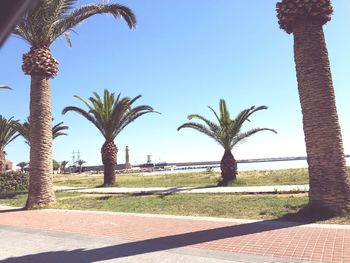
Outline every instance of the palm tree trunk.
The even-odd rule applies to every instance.
[[[46,206],[56,201],[53,189],[52,164],[52,130],[51,101],[49,79],[37,74],[31,76],[30,107],[30,147],[29,192],[26,207],[28,209],[38,208]]]
[[[324,209],[333,212],[339,212],[350,207],[350,190],[349,177],[347,173],[341,133],[336,107],[335,98],[326,44],[321,23],[317,20],[310,19],[296,24],[293,29],[294,37],[294,49],[299,93],[303,117],[303,124],[307,151],[310,179],[310,190],[309,194],[310,206]]]
[[[106,141],[103,145],[101,149],[102,160],[104,167],[104,184],[105,186],[114,185],[116,180],[115,173],[116,166],[117,162],[117,148],[113,141],[110,142]]]
[[[6,172],[5,171],[6,161],[4,151],[4,149],[0,147],[0,173]]]
[[[219,181],[218,186],[225,186],[229,185],[229,183],[237,179],[237,163],[235,159],[230,150],[225,150],[225,152],[222,158],[220,168],[221,166],[221,173],[222,177],[220,183]]]

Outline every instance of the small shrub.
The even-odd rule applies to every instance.
[[[0,174],[0,193],[14,192],[17,191],[25,191],[28,189],[29,179],[29,175],[26,173],[14,172],[10,172],[8,173]]]

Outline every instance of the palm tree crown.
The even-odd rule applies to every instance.
[[[21,162],[16,165],[17,166],[21,168],[21,172],[24,172],[25,167],[30,163],[27,162]]]
[[[29,116],[26,121],[23,124],[18,122],[14,124],[19,134],[24,138],[26,143],[29,145],[30,145],[29,137],[30,127],[30,121]],[[67,127],[69,126],[64,126],[62,121],[59,123],[58,123],[52,127],[52,138],[55,139],[60,136],[67,136],[67,133],[66,133],[62,131],[70,129]]]
[[[94,97],[90,97],[88,102],[80,97],[74,96],[86,105],[88,112],[78,107],[73,106],[69,106],[63,109],[62,114],[72,111],[81,115],[95,125],[102,134],[107,142],[113,141],[120,132],[129,124],[141,116],[148,113],[155,112],[153,108],[147,105],[142,105],[131,108],[132,104],[142,96],[140,95],[132,99],[128,97],[121,98],[121,94],[115,95],[115,93],[111,93],[105,88],[103,99],[95,92],[93,93]]]
[[[257,107],[253,106],[240,112],[235,119],[231,119],[230,114],[228,110],[224,99],[220,99],[220,113],[218,114],[213,108],[209,106],[209,108],[214,114],[219,124],[217,124],[202,116],[197,114],[192,114],[188,116],[188,120],[198,119],[204,123],[188,122],[182,125],[178,129],[178,131],[184,128],[191,128],[196,130],[212,138],[220,144],[226,150],[231,150],[237,143],[241,142],[245,139],[258,132],[266,130],[276,133],[276,131],[272,129],[266,128],[256,128],[249,130],[245,132],[241,132],[241,127],[245,121],[249,121],[249,117],[254,113],[258,111],[267,109],[267,106],[261,106]]]
[[[20,24],[14,29],[14,34],[22,38],[34,47],[49,47],[55,40],[61,36],[65,37],[71,47],[71,42],[68,35],[68,32],[88,18],[97,14],[110,14],[117,18],[121,18],[125,20],[130,28],[134,28],[136,24],[136,18],[132,11],[128,7],[117,4],[93,4],[87,5],[74,9],[77,0],[41,0],[37,8],[31,13],[27,14]]]

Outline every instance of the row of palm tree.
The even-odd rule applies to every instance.
[[[87,110],[74,106],[68,106],[63,109],[62,113],[73,112],[77,113],[93,124],[101,133],[104,137],[105,141],[101,149],[102,160],[104,167],[104,186],[115,185],[115,169],[117,162],[117,148],[114,141],[123,129],[138,118],[149,113],[158,113],[151,107],[147,105],[141,105],[133,107],[133,105],[141,96],[133,98],[117,96],[109,91],[104,89],[103,98],[95,92],[87,101],[78,96],[74,96],[87,107]],[[217,141],[225,150],[221,163],[222,177],[218,185],[221,186],[227,186],[231,181],[236,180],[237,172],[237,163],[231,152],[232,148],[237,144],[245,140],[252,135],[265,130],[276,132],[275,130],[267,128],[255,128],[241,133],[241,129],[244,123],[249,120],[252,114],[258,111],[267,109],[267,106],[251,107],[240,112],[236,118],[232,120],[224,99],[220,100],[220,111],[219,115],[210,105],[209,109],[215,114],[218,124],[198,114],[192,114],[188,116],[188,120],[197,119],[205,123],[188,122],[179,127],[178,130],[185,128],[192,128],[209,136]],[[15,121],[12,124],[17,132],[24,137],[27,144],[30,145],[29,135],[30,131],[30,122],[28,117],[26,122],[22,124]],[[61,131],[68,129],[67,125],[63,127],[63,121],[52,128],[52,134],[53,138],[67,134]],[[82,160],[78,160],[79,172],[82,173],[82,165],[86,162]],[[64,171],[67,162],[62,162]],[[61,165],[56,164],[56,169]]]
[[[277,10],[280,27],[288,33],[294,34],[294,46],[299,95],[301,103],[310,177],[310,205],[338,213],[345,209],[350,209],[350,186],[349,177],[346,171],[344,154],[340,129],[335,103],[335,98],[326,45],[323,32],[323,25],[331,19],[332,7],[330,0],[315,1],[305,0],[283,0],[277,3]],[[52,185],[51,168],[52,143],[51,122],[51,104],[49,80],[55,77],[58,72],[58,63],[52,55],[49,47],[58,37],[64,36],[71,45],[68,32],[86,19],[97,14],[111,14],[115,17],[124,19],[130,28],[135,28],[136,18],[132,11],[125,6],[114,4],[90,5],[72,9],[77,0],[58,0],[46,1],[42,0],[39,5],[32,13],[28,14],[13,32],[31,45],[30,51],[23,56],[23,72],[31,77],[30,113],[31,125],[30,139],[31,145],[30,160],[31,164],[29,196],[25,207],[30,208],[45,206],[55,201]],[[111,167],[115,160],[116,146],[106,138],[106,143],[103,148],[102,155],[107,166]],[[89,113],[91,123],[95,123]],[[111,153],[111,158],[105,155]],[[114,181],[111,175],[111,180],[105,183]]]
[[[63,161],[60,163],[54,160],[53,161],[53,165],[54,169],[52,170],[58,170],[60,168],[61,168],[61,172],[65,173],[66,171],[66,165],[70,162],[66,161]],[[28,168],[29,164],[29,162],[20,162],[15,166],[18,166],[23,174],[26,168]],[[81,174],[82,169],[82,165],[87,162],[82,160],[78,160],[77,163],[79,166],[79,171]],[[55,163],[57,168],[57,169],[55,169]]]

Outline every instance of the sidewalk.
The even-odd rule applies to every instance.
[[[55,191],[79,192],[88,193],[115,194],[152,194],[157,193],[162,194],[185,193],[243,193],[247,194],[264,193],[281,193],[308,192],[309,188],[309,185],[277,185],[275,186],[260,186],[238,187],[151,187],[143,188],[109,187],[88,188],[86,187],[77,187],[55,186]]]
[[[153,262],[293,262],[350,262],[350,226],[310,224],[306,225],[283,222],[268,221],[237,220],[197,217],[167,216],[154,215],[80,211],[54,210],[24,211],[0,207],[0,248],[0,262]]]

